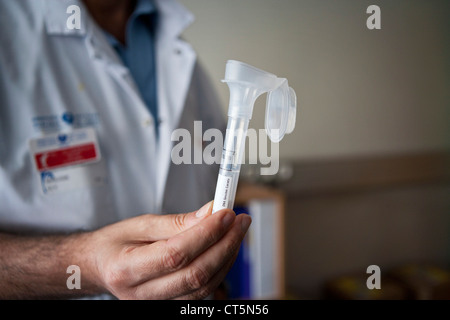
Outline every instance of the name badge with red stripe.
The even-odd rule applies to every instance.
[[[75,186],[80,186],[93,185],[92,181],[100,182],[99,177],[91,178],[89,177],[97,174],[99,168],[87,168],[93,166],[86,166],[100,161],[101,157],[100,151],[94,128],[82,128],[66,133],[58,133],[50,134],[29,141],[31,155],[36,169],[39,173],[39,177],[42,189],[45,194],[61,191],[68,190]]]

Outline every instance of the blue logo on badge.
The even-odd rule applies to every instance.
[[[55,179],[53,173],[49,171],[45,171],[41,172],[41,183],[44,194],[47,193],[46,182],[47,180],[51,180],[50,181]]]
[[[74,115],[70,112],[65,112],[64,114],[63,112],[62,119],[63,121],[69,124],[73,124],[74,120]]]
[[[59,134],[58,137],[59,142],[62,144],[63,144],[67,142],[67,135],[65,134]]]

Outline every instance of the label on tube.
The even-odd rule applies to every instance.
[[[215,196],[213,208],[212,212],[216,212],[222,209],[227,208],[228,208],[231,194],[232,182],[232,177],[219,174],[218,179]]]

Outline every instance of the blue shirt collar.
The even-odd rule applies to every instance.
[[[136,3],[135,8],[133,12],[128,20],[127,25],[127,29],[128,31],[128,26],[133,23],[138,17],[146,15],[150,15],[154,13],[157,13],[157,9],[155,5],[154,0],[137,0]],[[106,36],[109,43],[114,47],[121,47],[123,46],[114,36],[109,33],[105,31],[103,32]]]
[[[156,12],[156,7],[153,0],[138,0],[135,7],[132,17],[141,15],[146,14],[151,14],[155,12]]]

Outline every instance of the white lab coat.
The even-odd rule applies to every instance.
[[[82,2],[78,0],[0,0],[0,230],[22,230],[57,231],[93,229],[129,217],[145,213],[174,213],[194,210],[213,198],[218,167],[196,164],[175,166],[171,160],[171,133],[177,128],[193,129],[195,120],[203,120],[203,130],[213,127],[223,129],[225,122],[216,96],[208,80],[196,61],[196,54],[189,44],[180,39],[180,34],[193,20],[193,16],[174,0],[155,0],[160,16],[160,24],[157,32],[156,53],[158,85],[158,101],[161,124],[159,142],[155,136],[152,115],[144,104],[127,68],[122,63],[105,38],[103,33],[90,17]],[[95,128],[102,157],[99,163],[84,165],[82,174],[88,176],[102,171],[97,185],[88,185],[49,195],[43,194],[30,152],[29,141],[47,135],[47,131],[70,132],[75,126]],[[68,18],[67,7],[74,4],[81,8],[81,28],[70,30],[65,26]],[[67,123],[61,118],[68,112],[78,118],[78,122]],[[193,141],[194,148],[202,148],[202,141]]]

